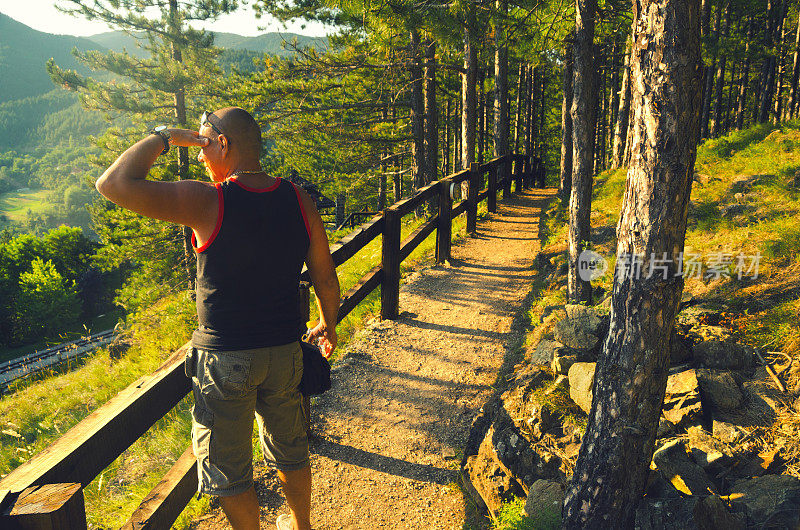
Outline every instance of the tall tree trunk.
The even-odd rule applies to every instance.
[[[476,94],[477,74],[477,49],[478,41],[474,38],[472,21],[468,21],[464,30],[464,72],[462,76],[462,86],[461,159],[462,169],[467,169],[475,160],[476,122],[477,112],[477,98]]]
[[[421,62],[420,37],[417,30],[412,30],[410,41],[410,55],[412,59],[409,68],[411,79],[411,103],[410,107],[412,135],[411,149],[412,153],[412,176],[414,188],[419,189],[425,185],[426,172],[424,119],[424,103],[423,76]]]
[[[494,71],[495,79],[494,110],[494,156],[499,157],[509,153],[509,144],[510,126],[509,119],[508,66],[508,53],[505,23],[505,19],[507,12],[507,0],[496,0],[495,39],[495,52]],[[499,180],[505,178],[504,172],[498,175]],[[505,171],[506,165],[499,166]]]
[[[748,18],[748,26],[747,37],[745,47],[745,56],[739,89],[737,110],[736,117],[736,129],[741,130],[744,125],[744,116],[747,109],[747,90],[749,82],[750,72],[750,58],[751,42],[753,37],[754,25],[752,18]]]
[[[444,138],[442,155],[443,163],[443,171],[445,176],[451,174],[449,154],[450,154],[450,147],[451,115],[451,101],[449,97],[446,101],[446,108],[445,113],[446,115],[443,138]]]
[[[608,47],[607,41],[602,48],[601,58],[597,63],[596,75],[598,76],[597,86],[599,90],[598,94],[599,110],[600,114],[597,126],[595,165],[595,174],[605,170],[606,140],[607,113],[608,111],[607,85],[609,64]]]
[[[714,138],[718,137],[721,133],[723,105],[723,93],[726,63],[726,53],[720,53],[716,73],[716,87],[715,92],[716,98],[715,102],[714,115],[710,130],[710,137]],[[727,38],[730,22],[730,7],[729,3],[725,10],[725,22],[721,33],[718,38],[718,44]]]
[[[389,170],[388,161],[389,151],[385,147],[382,152],[382,158],[380,166],[380,175],[377,211],[381,211],[386,207],[387,189],[388,185],[387,176]],[[385,123],[388,119],[388,105],[382,108],[382,118]]]
[[[609,62],[611,70],[610,89],[609,89],[607,138],[603,142],[608,146],[609,152],[608,158],[604,163],[609,164],[613,155],[614,127],[616,123],[616,117],[618,112],[619,102],[619,80],[620,58],[622,54],[620,48],[620,35],[614,35],[612,54]]]
[[[714,17],[714,27],[711,35],[712,41],[712,58],[711,65],[705,69],[703,96],[703,102],[700,126],[700,138],[709,138],[709,129],[710,113],[713,90],[713,84],[717,61],[717,47],[719,40],[721,16],[723,10],[722,5],[718,5]]]
[[[486,98],[484,86],[485,84],[485,69],[479,66],[477,77],[477,102],[478,114],[477,118],[478,122],[477,143],[477,164],[483,164],[484,159],[486,123]]]
[[[767,53],[762,68],[760,87],[760,99],[758,107],[758,123],[764,123],[768,121],[773,93],[773,85],[775,78],[775,58],[772,52],[774,32],[777,19],[776,11],[780,9],[779,4],[774,0],[768,0],[767,19],[767,26],[764,37],[764,46]]]
[[[793,57],[793,63],[791,87],[789,109],[789,113],[791,118],[795,117],[798,105],[798,81],[800,78],[800,63],[799,59],[800,51],[800,14],[799,14],[795,37],[795,41]]]
[[[425,110],[425,143],[424,147],[427,173],[425,177],[425,185],[438,179],[438,165],[439,111],[436,98],[436,45],[434,41],[428,40],[425,44],[425,76],[424,80]]]
[[[573,126],[573,165],[570,204],[568,294],[569,299],[575,301],[591,301],[591,284],[581,279],[578,272],[578,259],[586,244],[590,239],[590,219],[594,153],[594,139],[597,109],[597,88],[595,84],[594,47],[596,0],[576,0],[576,16],[575,39],[573,51],[574,61],[573,96],[571,111]]]
[[[526,95],[525,113],[526,111],[525,128],[525,141],[523,150],[525,155],[528,156],[531,154],[533,141],[535,124],[533,119],[535,102],[534,99],[534,87],[537,81],[537,68],[529,65],[527,79],[525,97]]]
[[[737,73],[737,65],[736,61],[732,61],[731,67],[730,78],[728,89],[728,100],[725,106],[723,120],[722,119],[723,127],[723,133],[728,133],[731,129],[731,116],[735,109],[736,101],[735,81]]]
[[[785,0],[783,0],[777,33],[778,35],[778,48],[776,51],[776,73],[775,96],[773,122],[778,124],[781,120],[782,116],[783,102],[782,93],[784,74],[785,68],[784,68],[786,45],[786,39],[787,35],[785,21],[785,11],[787,7]]]
[[[562,83],[563,94],[561,115],[562,123],[561,159],[560,168],[560,198],[565,203],[569,198],[571,193],[572,179],[573,154],[572,137],[573,133],[571,111],[573,95],[573,40],[574,34],[570,33],[569,38],[565,40],[565,48],[564,69]]]
[[[525,102],[524,95],[526,83],[526,74],[527,70],[524,62],[520,62],[519,68],[516,103],[515,117],[514,153],[519,153],[522,142],[524,144],[523,135],[523,126],[524,116],[525,116],[523,107]]]
[[[643,275],[625,274],[615,273],[609,334],[597,365],[591,413],[563,508],[562,528],[633,528],[635,508],[643,495],[663,401],[670,358],[669,341],[684,283],[675,266],[684,245],[688,207],[695,157],[701,86],[701,64],[699,30],[699,4],[694,0],[643,0],[634,4],[632,70],[633,152],[617,233],[619,257],[646,255]],[[668,280],[655,268],[649,256],[667,256]]]
[[[630,50],[630,43],[627,43],[623,69],[623,73],[620,90],[620,99],[614,131],[612,162],[611,168],[616,169],[620,167],[624,161],[625,151],[629,120],[630,98],[631,89],[630,84],[629,66]]]
[[[194,292],[196,275],[194,264],[192,260],[194,254],[191,242],[192,230],[185,225],[182,229],[184,254],[183,259],[187,283],[187,288],[190,292]],[[173,100],[174,104],[174,115],[179,128],[187,129],[187,112],[185,98],[185,89],[181,87],[174,92]],[[188,147],[180,146],[178,150],[178,180],[186,180],[189,175],[189,156]],[[177,0],[169,0],[170,24],[174,26],[173,31],[178,34],[181,22],[178,17],[178,5]],[[170,43],[172,59],[178,63],[182,63],[182,51],[175,41]]]
[[[456,111],[454,121],[454,139],[453,146],[454,144],[453,157],[453,172],[459,172],[462,168],[462,160],[461,156],[462,150],[462,139],[461,126],[463,102],[460,97],[456,103]]]
[[[544,65],[541,70],[540,81],[539,108],[539,120],[537,150],[538,156],[544,161],[546,153],[546,136],[545,132],[546,122],[546,112],[547,108],[546,103],[546,94],[547,72]]]

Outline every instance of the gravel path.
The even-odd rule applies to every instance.
[[[363,529],[386,528],[411,529],[444,529],[481,528],[486,524],[456,484],[458,464],[472,419],[489,396],[508,347],[519,344],[525,329],[515,323],[533,279],[533,261],[539,247],[540,209],[556,190],[530,190],[498,205],[500,211],[479,221],[477,233],[452,247],[453,260],[446,266],[425,266],[408,276],[400,294],[400,317],[397,321],[370,322],[348,345],[334,373],[334,387],[312,405],[313,436],[312,443],[313,494],[312,523],[315,529]],[[262,528],[273,528],[276,515],[287,511],[275,474],[257,465],[257,488],[262,508]],[[228,527],[219,508],[192,525],[199,529]]]

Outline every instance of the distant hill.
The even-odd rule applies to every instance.
[[[214,32],[215,40],[215,45],[226,50],[241,50],[283,56],[292,52],[282,47],[284,42],[291,43],[296,37],[299,47],[315,47],[320,50],[326,48],[328,42],[325,38],[305,36],[293,33],[285,33],[271,32],[252,37],[247,37],[230,33]],[[138,37],[121,31],[111,31],[94,35],[87,38],[103,47],[116,51],[125,51],[137,57],[144,57],[144,51],[137,46]]]
[[[54,35],[35,30],[5,15],[0,12],[0,88],[0,103],[39,95],[53,90],[54,86],[45,69],[45,63],[51,57],[55,59],[57,64],[65,68],[74,69],[83,74],[89,74],[90,70],[78,62],[71,54],[71,50],[76,47],[80,50],[103,49],[98,43],[86,38],[63,35]]]

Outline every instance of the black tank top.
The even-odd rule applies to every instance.
[[[192,338],[193,347],[206,350],[239,350],[287,344],[298,340],[300,331],[304,329],[299,303],[299,278],[310,243],[307,219],[297,189],[292,183],[278,178],[275,184],[266,189],[254,189],[243,185],[234,177],[216,186],[219,200],[218,220],[214,232],[205,244],[198,248],[193,234],[192,241],[197,257],[197,276],[196,303],[199,325]]]

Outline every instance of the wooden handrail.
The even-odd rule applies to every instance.
[[[85,520],[82,493],[77,486],[84,487],[88,484],[170,410],[190,391],[190,382],[184,371],[184,357],[191,344],[187,343],[169,357],[155,372],[136,381],[94,412],[41,452],[0,480],[0,500],[3,504],[2,513],[10,513],[15,503],[36,498],[38,487],[71,493],[65,498],[62,509],[76,521]],[[381,284],[384,318],[395,318],[398,312],[399,266],[434,230],[438,231],[436,255],[437,262],[443,262],[450,257],[451,219],[467,210],[474,217],[477,204],[486,199],[490,211],[496,210],[496,194],[502,189],[504,198],[508,197],[513,182],[519,192],[525,186],[530,157],[523,155],[504,155],[425,186],[413,197],[399,201],[357,228],[331,247],[331,253],[336,266],[344,263],[378,236],[383,233],[382,263],[374,267],[344,294],[340,303],[340,321]],[[123,526],[130,529],[169,527],[197,489],[195,457],[189,447]],[[439,212],[419,226],[407,237],[400,242],[401,219],[423,203],[438,198]],[[450,196],[450,185],[469,181],[468,198],[453,205]],[[0,514],[0,523],[13,519],[10,524],[25,526],[20,518]],[[481,190],[486,172],[489,176],[487,188]],[[311,279],[305,270],[300,278],[306,282]]]

